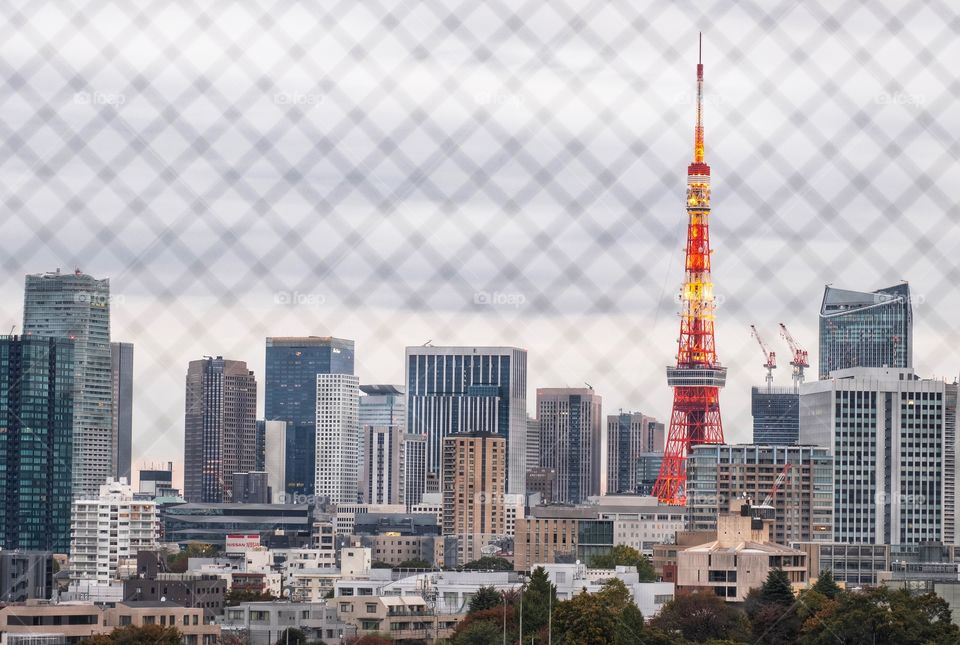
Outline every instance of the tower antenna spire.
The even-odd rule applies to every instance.
[[[703,92],[703,75],[702,52],[702,32],[699,33],[699,46],[697,70],[697,98],[696,115],[695,138],[695,148],[694,163],[704,163],[704,134],[702,116],[703,108],[702,104]]]

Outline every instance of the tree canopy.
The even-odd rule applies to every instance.
[[[513,564],[509,561],[503,558],[494,556],[483,556],[477,560],[466,563],[462,567],[463,571],[480,570],[509,571],[513,571]]]
[[[632,547],[625,545],[617,545],[612,548],[611,553],[594,556],[590,562],[590,567],[604,569],[613,569],[617,566],[636,566],[641,581],[654,581],[658,578],[650,559]]]

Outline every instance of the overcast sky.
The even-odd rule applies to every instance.
[[[515,345],[529,350],[528,408],[533,412],[536,387],[592,384],[603,397],[605,414],[628,408],[666,418],[672,403],[663,368],[675,358],[684,230],[684,174],[692,154],[697,31],[704,31],[706,156],[713,169],[713,239],[718,351],[730,374],[721,401],[727,440],[750,441],[749,387],[763,382],[762,357],[748,330],[755,322],[779,355],[778,385],[789,385],[789,351],[776,332],[781,320],[812,353],[811,378],[816,374],[817,314],[824,284],[869,290],[909,280],[915,295],[915,365],[922,375],[953,379],[958,370],[959,184],[960,18],[948,3],[867,3],[838,12],[814,2],[756,3],[390,3],[218,3],[204,13],[193,3],[86,4],[82,14],[56,3],[31,2],[6,8],[0,31],[0,189],[2,193],[2,320],[8,328],[21,323],[23,275],[61,268],[112,278],[112,338],[136,344],[134,464],[183,459],[183,378],[189,360],[212,354],[247,361],[263,387],[264,336],[312,334],[355,338],[360,382],[403,382],[403,347],[422,344]]]

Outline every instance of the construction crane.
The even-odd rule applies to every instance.
[[[788,473],[792,467],[792,463],[786,463],[783,469],[776,479],[769,492],[762,502],[761,506],[772,506],[772,502],[775,495],[780,486],[782,485],[786,478]]]
[[[766,359],[763,365],[767,370],[766,381],[768,393],[772,390],[773,378],[773,369],[777,368],[776,361],[776,355],[774,351],[769,351],[762,339],[755,325],[751,325],[752,335],[757,341]]]
[[[809,367],[808,352],[797,343],[788,330],[784,323],[780,323],[781,335],[787,342],[790,348],[793,357],[790,363],[793,367],[793,380],[795,393],[798,393],[800,385],[804,382],[804,368]]]

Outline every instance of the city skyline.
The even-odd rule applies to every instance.
[[[817,363],[817,314],[825,284],[866,292],[909,279],[914,296],[914,365],[921,376],[954,379],[960,356],[944,339],[957,335],[958,271],[948,260],[960,241],[949,173],[937,160],[951,159],[959,116],[949,109],[952,72],[938,62],[957,45],[941,22],[912,13],[904,27],[925,46],[906,51],[888,24],[803,7],[691,18],[657,6],[636,5],[611,27],[610,14],[583,15],[584,29],[618,39],[615,54],[540,15],[525,16],[531,33],[501,33],[502,43],[484,58],[474,33],[506,23],[470,14],[427,55],[369,15],[327,16],[328,40],[307,36],[324,18],[290,14],[272,17],[262,41],[241,43],[247,68],[225,74],[173,60],[180,75],[132,83],[149,65],[151,41],[208,49],[210,61],[222,61],[258,16],[255,9],[238,9],[233,33],[209,40],[200,29],[185,36],[161,21],[150,34],[118,13],[114,23],[135,35],[104,54],[96,44],[60,43],[52,20],[1,46],[9,70],[24,68],[22,99],[11,100],[3,135],[24,141],[0,166],[0,183],[11,196],[10,267],[0,287],[7,327],[20,323],[23,274],[76,268],[111,281],[112,337],[135,343],[134,471],[146,460],[179,460],[182,453],[182,371],[198,355],[223,355],[246,361],[264,391],[263,338],[276,335],[331,335],[355,340],[360,382],[403,383],[402,347],[416,344],[519,346],[529,352],[528,412],[533,388],[593,385],[605,400],[604,415],[623,408],[667,419],[670,393],[661,376],[676,349],[675,287],[682,262],[682,170],[687,162],[693,103],[688,74],[700,28],[711,67],[706,117],[715,174],[714,275],[720,291],[717,339],[730,376],[722,396],[727,442],[750,440],[750,387],[764,382],[749,324],[776,340],[776,324],[784,321]],[[76,151],[44,129],[51,118],[65,132],[88,134],[95,150]],[[290,61],[288,73],[265,90],[256,85],[277,59]],[[38,194],[35,176],[22,170],[46,167],[58,174],[49,191]],[[190,153],[182,143],[192,132],[208,143]],[[257,136],[270,134],[277,151],[257,151]],[[557,34],[548,51],[533,33]],[[303,59],[287,58],[292,43],[304,48]],[[30,74],[44,60],[52,67],[48,76]],[[155,122],[162,109],[172,110],[173,123]],[[779,369],[776,385],[789,385],[788,370]],[[451,152],[441,134],[464,142]],[[824,32],[819,25],[834,16],[838,27]],[[787,347],[778,339],[771,343],[783,358]],[[410,119],[422,113],[432,131]],[[231,135],[215,125],[223,113]],[[516,159],[497,166],[500,151]],[[366,56],[352,59],[358,41]]]

